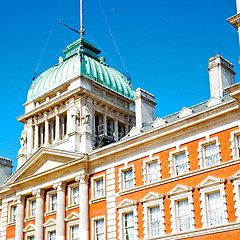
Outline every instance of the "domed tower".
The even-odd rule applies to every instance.
[[[21,145],[18,156],[18,168],[34,153],[40,148],[44,147],[82,153],[86,154],[99,147],[118,141],[127,134],[129,130],[135,123],[134,91],[129,81],[120,73],[106,64],[104,57],[99,58],[100,50],[95,46],[82,38],[67,47],[64,51],[66,58],[59,57],[59,63],[41,74],[33,83],[28,93],[27,102],[24,104],[26,113],[17,119],[25,125],[20,139]]]

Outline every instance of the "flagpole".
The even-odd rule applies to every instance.
[[[84,34],[83,21],[83,0],[80,0],[80,36],[82,39]]]

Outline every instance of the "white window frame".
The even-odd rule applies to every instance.
[[[15,220],[14,222],[13,219],[13,214],[12,210],[15,206],[16,208],[16,214],[17,212],[17,203],[16,202],[14,203],[9,204],[8,208],[9,207],[8,222],[8,224],[16,224],[16,219]],[[14,217],[16,218],[16,216]]]
[[[45,238],[46,240],[50,240],[50,238],[49,233],[53,231],[56,231],[56,220],[52,218],[49,218],[43,225],[45,229]]]
[[[154,183],[160,181],[161,177],[161,168],[159,156],[155,157],[150,156],[149,159],[144,160],[143,163],[143,168],[142,166],[143,172],[142,171],[143,175],[143,180],[144,184],[149,184]],[[149,175],[148,168],[149,164],[153,163],[156,162],[157,164],[158,180],[150,183],[149,179]]]
[[[104,200],[105,198],[106,191],[105,187],[106,189],[105,178],[105,174],[100,174],[102,175],[95,176],[91,178],[91,194],[92,200]],[[103,196],[99,197],[96,196],[96,182],[102,179],[103,181]]]
[[[27,225],[23,230],[23,231],[25,234],[25,240],[29,240],[30,237],[34,237],[35,239],[35,225],[34,225],[30,223],[30,224]]]
[[[204,141],[199,142],[198,145],[198,150],[197,150],[199,154],[198,157],[199,161],[198,165],[199,164],[200,169],[206,168],[210,168],[215,166],[219,164],[221,161],[221,154],[220,156],[221,151],[219,147],[220,146],[220,142],[218,141],[218,137],[213,137],[215,138],[211,138]],[[209,145],[213,145],[211,144],[216,144],[217,150],[217,159],[218,163],[214,165],[210,166],[206,166],[205,162],[205,158],[204,156],[205,146]]]
[[[237,222],[240,222],[240,170],[238,171],[230,177],[230,179],[232,182],[234,188],[233,191],[234,195],[234,199],[235,205],[234,203],[235,210],[235,212],[236,210],[235,215],[237,219]]]
[[[143,234],[144,232],[144,238],[148,239],[149,238],[154,238],[162,236],[166,235],[165,234],[165,223],[164,210],[164,206],[163,201],[164,195],[155,193],[153,192],[149,192],[141,201],[143,204],[143,215],[144,229]],[[161,232],[159,236],[151,236],[150,229],[150,224],[149,213],[151,208],[153,208],[154,207],[159,207],[160,209],[160,216],[161,228]]]
[[[30,210],[31,206],[31,202],[33,201],[36,201],[36,198],[34,197],[30,197],[32,198],[28,198],[27,201],[27,220],[34,219],[36,216],[36,206],[35,209],[35,215],[33,216],[32,217],[30,213],[31,209]]]
[[[51,240],[50,234],[53,232],[56,232],[56,230],[51,230],[53,231],[48,231],[48,236],[47,240]],[[57,236],[56,239],[57,240]]]
[[[79,202],[78,204],[74,204],[73,201],[73,189],[78,187],[79,189],[79,183],[72,183],[74,184],[70,184],[68,187],[68,205],[67,209],[76,208],[74,207],[79,207]],[[79,197],[80,195],[80,189],[79,191]]]
[[[211,228],[209,227],[215,228],[216,226],[220,226],[228,223],[227,204],[226,200],[225,185],[226,179],[220,179],[215,177],[209,176],[204,180],[197,186],[200,190],[200,194],[201,194],[200,200],[201,204],[200,203],[202,219],[202,224],[203,228]],[[222,209],[223,223],[219,225],[216,225],[210,226],[209,221],[208,211],[207,204],[207,195],[215,192],[220,192],[220,194],[222,202]]]
[[[188,231],[196,229],[195,228],[194,204],[192,194],[193,188],[182,185],[176,185],[168,194],[169,198],[170,196],[171,205],[170,203],[171,223],[172,233],[183,233],[187,231],[180,231],[179,229],[178,216],[177,211],[178,213],[178,202],[185,200],[188,200],[189,204],[189,209],[190,225],[190,229],[186,230]]]
[[[79,214],[75,213],[76,212],[71,212],[65,219],[66,223],[67,221],[67,226],[68,238],[66,239],[72,240],[72,234],[71,236],[72,231],[72,227],[77,226],[79,226]]]
[[[104,220],[104,239],[106,239],[106,221],[105,214],[104,216],[100,216],[93,218],[92,219],[92,238],[93,240],[97,240],[96,227],[96,222],[100,220]]]
[[[233,158],[233,160],[239,159],[240,157],[238,150],[237,141],[237,137],[240,136],[240,131],[239,129],[231,132],[230,143],[231,143],[230,148],[232,150],[231,155]]]
[[[135,174],[135,170],[134,165],[128,165],[130,166],[126,166],[119,169],[118,181],[119,185],[119,190],[122,191],[130,191],[135,188],[136,182],[135,178],[136,178]],[[128,170],[132,169],[133,177],[133,188],[125,190],[124,187],[124,172],[128,171]]]
[[[138,202],[127,199],[125,199],[120,203],[119,203],[117,207],[119,215],[118,216],[118,223],[119,227],[118,232],[119,232],[118,239],[121,240],[126,240],[124,230],[124,218],[125,214],[133,212],[134,220],[134,239],[138,239],[138,218],[137,207],[137,203]]]
[[[189,152],[187,151],[187,147],[183,147],[185,148],[181,148],[170,152],[170,156],[168,160],[169,160],[170,176],[173,177],[182,176],[187,173],[188,173],[190,168],[189,164],[189,160],[188,155],[189,157]],[[176,168],[175,159],[177,155],[181,155],[179,154],[185,154],[187,167],[187,172],[183,174],[179,175],[177,175],[176,170]]]
[[[79,223],[78,224],[72,225],[69,226],[69,240],[73,240],[72,235],[72,230],[74,227],[78,227],[78,228],[79,229]],[[78,236],[78,240],[80,240],[80,236]],[[78,232],[80,231],[78,230]]]
[[[52,191],[47,192],[47,212],[45,213],[50,214],[57,212],[55,211],[57,210],[52,210],[51,207],[51,201],[50,203],[51,197],[52,195],[57,194],[57,191],[56,190],[52,190]]]

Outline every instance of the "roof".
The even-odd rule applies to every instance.
[[[103,85],[120,94],[124,95],[125,97],[133,99],[134,97],[134,90],[130,83],[121,73],[105,64],[104,59],[99,59],[98,55],[102,52],[96,47],[96,46],[83,39],[80,39],[68,46],[66,50],[62,51],[67,55],[65,59],[60,58],[59,63],[42,73],[39,77],[35,79],[30,88],[28,94],[27,100],[30,101],[46,93],[76,77],[83,76],[87,77],[98,83]]]

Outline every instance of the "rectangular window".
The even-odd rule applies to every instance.
[[[208,221],[210,226],[218,225],[223,223],[223,216],[222,205],[221,196],[220,192],[215,192],[213,193],[207,194],[207,207]]]
[[[99,179],[95,180],[95,198],[99,198],[104,197],[104,181],[102,177],[101,179]]]
[[[30,236],[26,239],[31,240],[35,240],[35,237],[34,236]]]
[[[16,206],[11,206],[10,209],[10,222],[16,222],[16,216],[17,206],[15,205]]]
[[[152,162],[148,164],[147,167],[147,175],[148,183],[158,182],[157,181],[159,180],[159,176],[158,163],[156,162]]]
[[[49,232],[49,240],[56,240],[56,231],[51,231],[53,232]]]
[[[36,213],[36,200],[33,200],[29,201],[29,217],[35,217]]]
[[[134,217],[133,212],[128,213],[124,214],[124,240],[134,240]]]
[[[236,149],[238,158],[240,158],[240,136],[239,134],[236,138]]]
[[[212,144],[204,146],[204,155],[205,165],[206,167],[216,165],[218,162],[218,156],[216,143]]]
[[[79,240],[79,226],[78,225],[76,226],[71,227],[71,240]]]
[[[149,208],[149,217],[150,233],[150,237],[155,237],[160,236],[161,232],[161,228],[160,213],[160,207],[158,206],[156,207]]]
[[[105,233],[105,228],[104,219],[99,220],[95,221],[95,240],[105,240],[105,236],[103,235],[105,235],[104,231]]]
[[[189,201],[187,198],[186,200],[178,201],[177,204],[177,221],[178,229],[181,233],[181,231],[186,231],[190,229],[190,216]]]
[[[51,194],[50,197],[50,209],[48,210],[52,211],[56,211],[57,209],[57,193],[53,193],[55,194]]]
[[[80,204],[79,203],[79,186],[75,187],[73,187],[72,190],[72,205]]]
[[[132,169],[130,169],[128,170],[123,172],[123,178],[124,182],[123,184],[124,190],[128,190],[133,188],[133,173]]]
[[[177,177],[178,175],[182,175],[188,172],[188,168],[187,159],[185,153],[183,153],[181,154],[175,155],[175,165],[176,173]]]

